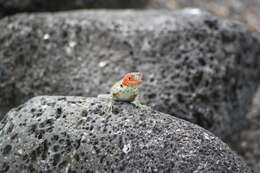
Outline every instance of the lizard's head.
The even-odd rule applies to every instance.
[[[140,85],[143,81],[143,74],[139,72],[130,72],[132,73],[128,73],[123,77],[122,82],[122,84],[126,86],[136,86]]]

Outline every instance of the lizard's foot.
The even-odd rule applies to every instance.
[[[107,108],[106,109],[107,114],[108,113],[112,113],[113,109],[113,102],[112,99],[109,103]]]
[[[139,108],[148,109],[149,107],[145,105],[141,104],[141,102],[139,101],[135,101],[131,103],[134,104],[136,108]]]

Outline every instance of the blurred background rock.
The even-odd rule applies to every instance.
[[[238,20],[248,25],[252,31],[260,32],[260,0],[250,0],[246,1],[240,0],[216,0],[212,1],[204,0],[164,0],[166,1],[153,0],[152,6],[157,7],[161,6],[162,7],[172,9],[178,9],[186,7],[195,7],[206,10],[216,15],[233,19]],[[242,132],[240,141],[237,145],[236,149],[240,154],[244,156],[244,157],[252,167],[254,167],[256,172],[260,172],[260,87],[259,90],[255,97],[251,112],[247,115],[250,122],[250,128]]]
[[[248,24],[252,30],[260,32],[260,0],[216,0],[212,1],[204,0],[137,0],[77,0],[73,1],[67,0],[22,0],[24,1],[16,0],[0,0],[0,17],[17,13],[22,12],[32,12],[55,11],[60,11],[76,9],[93,8],[103,8],[116,9],[133,8],[138,9],[161,8],[173,10],[188,7],[196,7],[202,9],[207,10],[219,16],[228,17],[234,19],[236,19]]]
[[[235,150],[239,151],[239,154],[243,156],[248,163],[249,163],[251,167],[254,167],[255,171],[258,173],[260,172],[260,90],[258,90],[258,92],[255,97],[253,105],[250,113],[248,114],[248,118],[250,122],[250,127],[246,130],[244,130],[241,134],[241,142],[240,142]]]
[[[160,7],[171,9],[179,9],[187,7],[194,7],[206,10],[216,15],[233,19],[238,20],[248,25],[251,30],[256,32],[260,32],[260,0],[216,0],[212,1],[206,0],[152,0],[151,4],[150,2],[151,7],[157,8]],[[254,167],[256,172],[260,172],[260,86],[257,94],[256,94],[253,105],[251,111],[248,115],[248,118],[250,122],[250,128],[242,132],[240,141],[237,145],[236,149],[248,162],[252,167]]]
[[[216,0],[212,1],[208,0],[151,0],[149,4],[150,7],[155,8],[159,8],[178,9],[188,7],[194,7],[206,10],[216,15],[224,17],[228,17],[234,19],[239,20],[249,25],[252,30],[260,32],[260,1],[258,0],[246,0],[248,1],[242,0]]]
[[[12,15],[13,14],[21,12],[34,12],[55,11],[62,11],[76,9],[84,9],[88,8],[92,9],[99,8],[116,9],[133,8],[144,8],[149,5],[149,1],[147,0],[93,0],[72,0],[74,1],[68,0],[15,0],[0,0],[0,16]]]

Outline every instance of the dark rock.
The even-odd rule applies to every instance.
[[[254,168],[254,170],[256,173],[260,173],[260,150],[259,152],[260,144],[260,127],[258,124],[258,127],[256,128],[250,128],[246,130],[242,131],[241,136],[241,141],[237,144],[241,144],[235,148],[233,147],[240,155],[244,157],[250,167]],[[259,123],[259,119],[258,122]]]
[[[243,156],[250,166],[254,169],[256,173],[260,173],[260,123],[260,86],[254,100],[253,105],[251,110],[249,114],[247,115],[250,123],[249,128],[248,128],[244,130],[240,133],[240,139],[233,147],[239,154]]]
[[[130,71],[142,71],[146,75],[145,83],[141,90],[141,100],[146,104],[162,112],[174,115],[204,127],[223,139],[234,137],[241,129],[247,125],[246,116],[253,95],[256,89],[256,82],[259,77],[259,41],[245,28],[238,23],[226,20],[221,20],[215,17],[197,10],[185,10],[177,13],[158,11],[139,12],[135,11],[91,11],[53,14],[19,15],[3,19],[0,23],[0,65],[12,72],[11,77],[0,85],[0,103],[9,106],[16,106],[37,95],[61,95],[96,96],[101,93],[109,92],[110,88],[114,82],[118,80],[126,73]]]
[[[150,0],[75,0],[77,1],[71,0],[26,0],[22,1],[16,0],[0,0],[0,17],[1,17],[18,13],[23,12],[33,12],[54,11],[60,11],[76,9],[85,9],[83,8],[92,9],[102,8],[115,9],[136,8],[138,9],[143,8],[147,5],[149,4]]]
[[[203,129],[198,126],[166,114],[157,112],[147,107],[143,108],[137,108],[133,105],[128,103],[118,103],[113,106],[113,110],[117,110],[116,113],[109,111],[109,100],[105,100],[94,98],[72,97],[50,97],[46,96],[33,98],[23,105],[10,111],[0,125],[0,172],[92,172],[96,171],[101,172],[183,172],[223,172],[246,173],[251,171],[241,159],[225,144],[219,139],[206,130]]]

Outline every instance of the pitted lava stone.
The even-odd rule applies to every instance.
[[[219,139],[206,130],[198,126],[166,114],[157,112],[147,107],[140,108],[128,103],[114,103],[112,110],[109,109],[110,101],[94,98],[52,96],[34,97],[23,105],[10,111],[5,119],[1,122],[0,131],[0,172],[91,172],[180,172],[184,173],[193,172],[225,172],[244,173],[251,172],[242,159],[235,154],[230,148]]]
[[[18,15],[0,20],[0,66],[5,76],[1,78],[0,93],[0,103],[8,107],[13,107],[24,102],[33,96],[42,95],[61,95],[94,96],[103,93],[109,92],[111,86],[125,74],[130,71],[143,71],[145,76],[145,83],[141,89],[141,99],[144,104],[151,106],[155,109],[184,119],[197,124],[209,130],[226,141],[238,134],[239,130],[247,125],[246,114],[251,102],[252,96],[256,89],[260,61],[259,56],[259,41],[245,28],[238,23],[226,20],[222,20],[201,11],[185,10],[179,12],[147,11],[142,12],[132,11],[90,11],[50,14]]]

